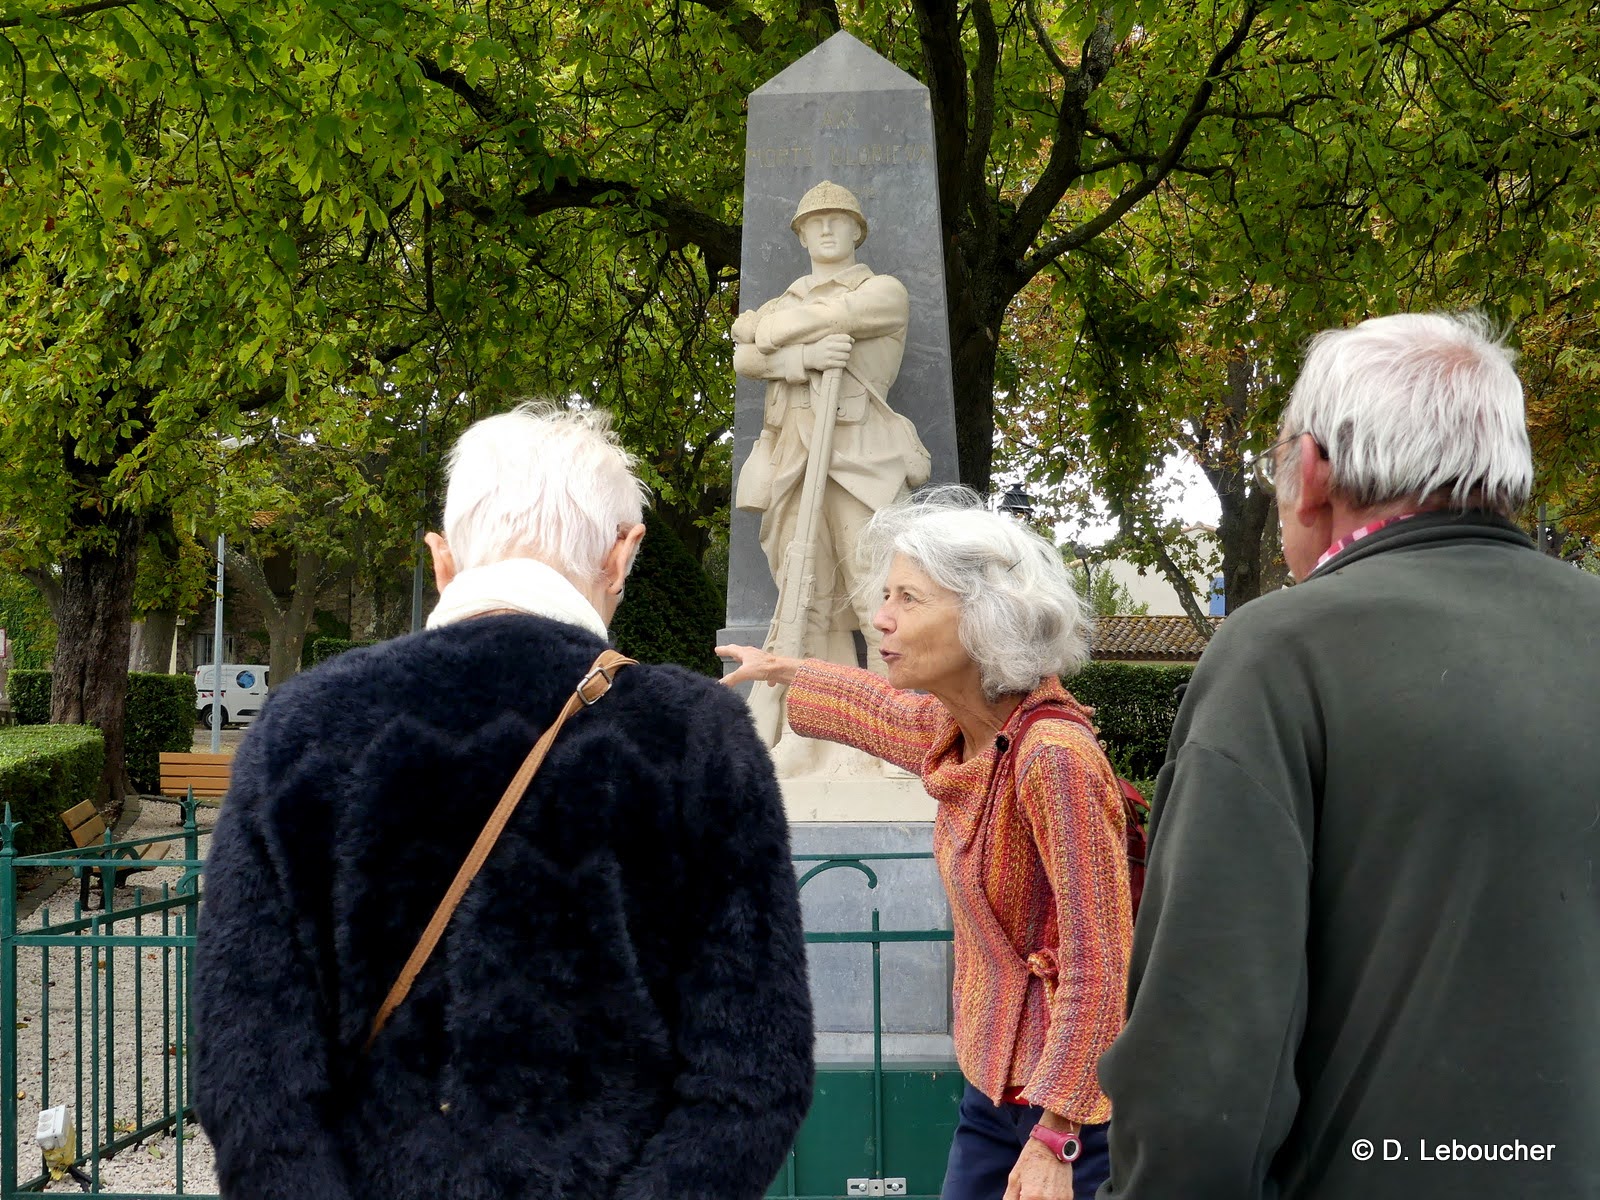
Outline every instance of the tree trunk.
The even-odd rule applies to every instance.
[[[1262,594],[1264,576],[1262,556],[1264,531],[1272,511],[1271,498],[1257,488],[1246,494],[1242,482],[1235,490],[1220,494],[1221,514],[1217,536],[1221,548],[1226,612],[1232,614],[1239,607]]]
[[[997,352],[997,345],[987,338],[983,326],[961,330],[959,342],[956,314],[952,311],[952,367],[955,401],[955,425],[959,476],[960,482],[985,495],[990,488],[995,429],[993,394]]]
[[[377,640],[377,631],[382,609],[378,594],[378,584],[374,581],[358,580],[351,597],[349,618],[350,636],[353,641],[366,642]]]
[[[1289,583],[1290,578],[1282,547],[1281,530],[1274,503],[1268,514],[1262,534],[1260,557],[1262,567],[1260,595],[1283,588]]]
[[[241,552],[230,549],[227,558],[227,567],[250,594],[265,622],[269,638],[269,657],[271,686],[278,686],[299,672],[307,632],[314,616],[316,597],[324,583],[324,559],[319,553],[305,549],[296,553],[294,586],[286,603],[273,592],[259,563]]]
[[[1202,607],[1189,578],[1173,558],[1163,543],[1155,542],[1152,547],[1158,569],[1175,592],[1185,615],[1200,638],[1208,642],[1214,630],[1214,626],[1206,609]]]
[[[143,619],[132,625],[129,671],[168,673],[172,664],[172,652],[177,626],[177,613],[173,611],[147,612]]]
[[[61,619],[62,597],[62,586],[60,580],[48,570],[25,568],[20,573],[35,586],[49,607],[52,617],[59,627]]]
[[[1015,291],[1002,295],[1004,288],[990,284],[991,276],[984,261],[970,262],[963,243],[963,233],[947,230],[945,258],[955,426],[959,482],[985,495],[990,487],[995,427],[994,412],[994,384],[1000,324]]]
[[[114,511],[101,520],[109,541],[62,562],[58,640],[53,669],[51,723],[92,724],[100,728],[105,739],[105,763],[97,803],[104,808],[119,804],[129,789],[124,764],[125,716],[133,591],[144,520],[139,516]]]
[[[1256,390],[1257,363],[1242,349],[1230,357],[1227,366],[1227,391],[1219,426],[1221,453],[1199,463],[1219,498],[1221,513],[1217,535],[1221,551],[1226,613],[1230,614],[1264,592],[1263,534],[1276,512],[1272,495],[1253,482],[1253,469],[1242,452]],[[1197,459],[1206,447],[1196,446]]]

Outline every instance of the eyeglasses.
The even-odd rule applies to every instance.
[[[1294,443],[1309,430],[1278,440],[1255,458],[1253,465],[1254,480],[1267,492],[1274,492],[1276,488],[1275,478],[1277,469],[1278,451]],[[1313,436],[1320,458],[1324,460],[1328,460],[1328,452],[1321,442]]]

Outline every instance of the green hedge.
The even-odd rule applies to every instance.
[[[163,751],[187,751],[192,748],[196,718],[196,690],[191,676],[147,673],[129,673],[125,736],[125,763],[133,788],[142,793],[156,794],[159,787],[159,753]],[[11,672],[7,687],[19,725],[30,726],[46,725],[50,714],[51,671],[18,671]]]
[[[1178,705],[1174,690],[1189,681],[1193,668],[1189,665],[1164,666],[1094,661],[1067,684],[1075,697],[1096,709],[1095,717],[1109,756],[1120,775],[1136,780],[1151,781],[1157,776],[1165,756]]]
[[[725,611],[723,600],[694,556],[664,522],[647,515],[647,530],[635,567],[626,584],[624,597],[610,628],[618,650],[645,663],[676,663],[720,679],[722,667],[714,652],[717,630],[722,627]]]
[[[20,824],[15,842],[18,855],[47,853],[71,846],[67,831],[60,817],[70,807],[96,794],[104,762],[103,738],[98,729],[84,725],[60,726],[43,725],[0,729],[0,805],[9,804],[13,820]]]
[[[52,675],[48,670],[18,668],[9,672],[7,683],[7,693],[16,720],[19,725],[46,725],[50,718]]]
[[[163,751],[186,752],[192,750],[195,732],[197,696],[193,678],[189,676],[134,672],[129,674],[125,744],[125,763],[133,788],[142,794],[159,793],[159,754]]]
[[[371,645],[375,643],[328,635],[317,635],[308,639],[302,658],[302,667],[314,666],[351,649]]]

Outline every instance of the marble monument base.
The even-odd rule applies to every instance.
[[[902,778],[811,777],[778,779],[789,822],[857,823],[862,822],[890,823],[933,822],[936,814],[936,801],[928,795],[917,778],[907,775]]]

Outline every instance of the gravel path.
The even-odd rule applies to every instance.
[[[179,1062],[175,1030],[166,1010],[181,971],[180,951],[126,946],[100,950],[54,947],[49,950],[47,990],[44,948],[22,947],[18,957],[19,1170],[25,1180],[38,1172],[40,1160],[32,1129],[47,1094],[50,1104],[68,1103],[83,1146],[91,1141],[90,1113],[77,1111],[78,1075],[81,1065],[84,1105],[92,1107],[95,1063],[101,1072],[100,1090],[115,1086],[114,1130],[129,1132],[171,1110],[167,1099],[176,1087]],[[182,1150],[185,1189],[177,1191],[178,1146],[170,1131],[129,1147],[100,1163],[101,1190],[161,1195],[216,1195],[211,1148],[196,1124],[186,1128]],[[175,867],[131,874],[115,896],[116,910],[160,899],[163,884],[175,888],[181,872]],[[125,839],[180,833],[182,812],[176,804],[146,799],[134,824],[118,834]],[[20,922],[22,933],[71,920],[77,885],[62,886],[45,905]],[[48,1187],[48,1192],[80,1194],[78,1185],[70,1177]],[[161,915],[143,917],[142,933],[161,934]],[[114,1063],[107,1078],[104,1038],[115,1038]],[[117,923],[114,934],[134,933],[131,921]],[[206,829],[215,813],[201,809],[200,826]],[[202,858],[210,838],[203,834],[200,840]],[[168,854],[182,856],[181,840]],[[48,1021],[42,997],[49,990]],[[170,932],[178,932],[175,912]],[[110,1140],[102,1128],[99,1141]]]
[[[250,727],[237,727],[229,726],[221,731],[219,753],[231,754],[235,752]],[[211,734],[209,730],[197,727],[190,751],[198,753],[211,753]]]

